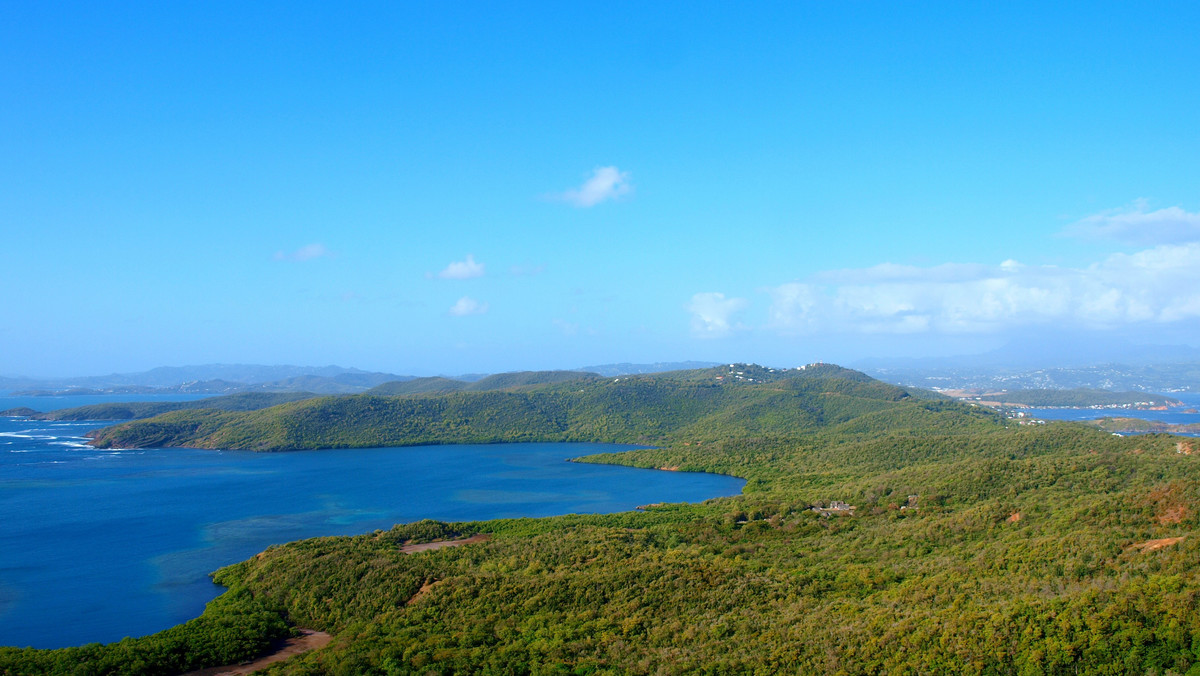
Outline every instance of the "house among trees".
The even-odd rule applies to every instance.
[[[840,515],[848,515],[853,513],[855,507],[841,500],[834,500],[829,502],[828,506],[815,505],[810,508],[815,512],[827,517],[835,514]]]

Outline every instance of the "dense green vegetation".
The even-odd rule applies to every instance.
[[[1200,460],[1187,439],[1156,434],[1125,438],[1072,422],[1023,427],[967,405],[927,400],[834,366],[728,383],[728,366],[706,373],[499,392],[422,397],[372,397],[306,402],[288,404],[251,426],[241,414],[205,412],[198,419],[215,436],[226,423],[244,432],[282,425],[281,439],[323,438],[320,425],[343,419],[337,438],[355,431],[371,414],[397,400],[416,412],[420,434],[463,426],[496,434],[505,427],[487,416],[514,414],[519,433],[656,438],[658,447],[579,460],[732,473],[749,479],[743,495],[699,504],[654,506],[642,512],[448,524],[426,521],[355,537],[319,538],[278,546],[215,574],[245,613],[334,633],[333,645],[271,667],[271,673],[315,674],[486,673],[757,673],[1200,674],[1200,515]],[[4,650],[0,658],[5,673],[71,670],[71,652]],[[413,554],[401,552],[404,543],[458,538],[481,532],[493,535],[485,542]],[[121,664],[125,642],[90,649],[107,664]],[[216,601],[198,622],[227,616]],[[135,641],[166,646],[170,631]],[[848,502],[854,510],[814,511],[836,501]]]
[[[149,418],[173,411],[207,409],[230,411],[246,411],[257,410],[314,397],[313,393],[303,392],[247,392],[182,402],[134,402],[97,404],[58,410],[45,413],[32,412],[32,417],[48,420],[131,420]]]
[[[1011,391],[993,395],[987,395],[987,399],[994,399],[1007,404],[1018,404],[1035,407],[1082,407],[1105,406],[1168,406],[1181,405],[1180,401],[1163,395],[1143,392],[1115,392],[1104,390],[1084,388],[1074,389],[1035,389]]]
[[[147,637],[126,639],[106,645],[96,644],[53,650],[43,650],[0,647],[0,672],[7,675],[44,673],[82,675],[121,674],[169,676],[208,666],[239,663],[253,658],[265,650],[277,639],[289,636],[293,631],[283,620],[283,607],[273,604],[268,596],[256,596],[230,579],[228,591],[208,604],[202,617]]]
[[[768,436],[792,436],[828,426],[849,434],[871,434],[900,425],[968,426],[994,423],[1000,419],[990,412],[952,402],[914,397],[908,391],[835,366],[814,367],[804,371],[776,372],[769,378],[761,367],[740,366],[743,374],[759,368],[765,374],[752,380],[728,381],[722,369],[599,380],[592,378],[530,388],[397,396],[362,395],[316,398],[250,412],[223,412],[207,409],[174,412],[101,430],[94,439],[97,446],[129,448],[167,446],[257,450],[262,451],[452,443],[485,443],[529,441],[602,441],[657,444],[676,438],[709,441]]]
[[[432,377],[418,378],[412,380],[387,382],[368,390],[365,394],[386,396],[391,395],[417,394],[464,391],[475,392],[518,388],[559,383],[592,380],[600,378],[597,374],[577,371],[527,371],[496,374],[488,376],[474,382],[441,377]]]

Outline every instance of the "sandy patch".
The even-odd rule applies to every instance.
[[[324,647],[330,643],[332,636],[326,633],[307,629],[300,629],[301,635],[281,641],[273,651],[251,662],[241,664],[210,668],[189,672],[183,676],[239,676],[252,673],[266,667],[271,664],[282,661],[294,656]]]
[[[1135,549],[1144,552],[1155,551],[1177,543],[1184,538],[1178,537],[1156,539],[1130,545],[1128,549]]]
[[[680,470],[680,466],[661,466],[656,468],[657,470],[676,472]]]
[[[1006,522],[1011,523],[1015,523],[1019,522],[1022,518],[1022,514],[1019,512],[1013,512],[1006,520]]]
[[[1194,451],[1193,443],[1190,441],[1179,441],[1176,445],[1177,453],[1185,455],[1192,455]]]
[[[458,546],[486,541],[492,537],[488,534],[478,534],[467,538],[456,540],[437,541],[428,543],[414,544],[405,544],[399,549],[403,553],[410,554],[450,547]]]

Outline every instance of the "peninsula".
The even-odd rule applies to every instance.
[[[460,523],[418,522],[355,537],[316,538],[278,546],[213,574],[228,590],[192,622],[147,637],[61,650],[0,649],[0,670],[14,673],[143,673],[173,673],[247,661],[302,627],[334,636],[328,646],[273,665],[273,673],[634,673],[646,672],[797,673],[1051,673],[1113,669],[1123,673],[1184,673],[1200,664],[1198,593],[1200,465],[1187,440],[1160,433],[1125,438],[1081,423],[1015,424],[989,409],[879,382],[831,364],[784,370],[736,364],[673,373],[524,384],[489,391],[309,398],[255,411],[180,410],[99,430],[94,443],[111,446],[186,446],[271,450],[474,441],[559,440],[634,441],[654,447],[576,460],[723,473],[748,479],[742,495],[694,504],[648,505],[638,512]],[[462,542],[413,554],[418,543]]]

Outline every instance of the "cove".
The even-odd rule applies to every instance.
[[[151,634],[200,615],[206,603],[222,591],[207,578],[214,569],[248,558],[271,545],[316,536],[358,534],[426,518],[453,521],[626,511],[651,502],[696,502],[739,493],[745,481],[733,477],[564,462],[567,458],[631,448],[607,444],[493,444],[262,453],[184,449],[101,451],[84,446],[82,435],[103,422],[59,422],[0,419],[0,644],[54,648]]]

